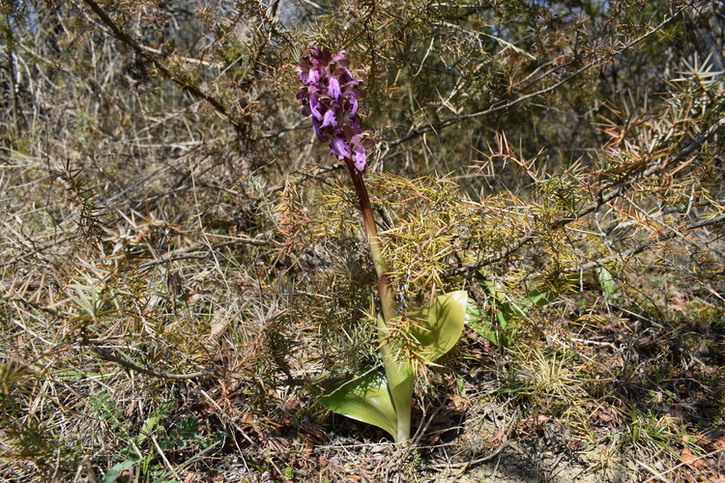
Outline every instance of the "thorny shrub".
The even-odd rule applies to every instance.
[[[279,478],[343,479],[355,473],[376,481],[453,466],[491,454],[508,441],[541,440],[546,448],[581,457],[589,468],[616,468],[629,457],[635,477],[653,478],[652,469],[680,482],[714,475],[722,458],[723,334],[725,279],[723,270],[724,170],[723,9],[714,2],[465,2],[393,1],[291,2],[30,0],[0,4],[0,234],[0,419],[0,474],[7,480],[177,479],[226,473],[252,480],[267,471]],[[429,368],[419,387],[416,414],[421,431],[411,449],[383,462],[367,446],[339,445],[351,438],[379,441],[383,434],[331,418],[308,394],[308,382],[323,375],[334,377],[378,363],[373,314],[374,272],[361,235],[353,194],[335,158],[312,140],[310,121],[299,115],[294,66],[310,44],[347,49],[367,93],[360,114],[379,146],[367,155],[367,178],[399,306],[418,307],[434,293],[464,286],[478,307],[447,370]],[[358,467],[350,470],[335,454],[356,452]]]

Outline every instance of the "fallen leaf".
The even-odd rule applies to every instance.
[[[703,465],[703,460],[697,456],[692,453],[689,449],[690,448],[684,447],[681,452],[681,462],[696,469],[700,469]]]
[[[714,440],[713,443],[714,447],[718,449],[719,450],[725,450],[725,433],[723,433],[720,437]]]
[[[450,397],[451,403],[454,409],[459,410],[464,409],[468,402],[468,398],[455,394]]]
[[[213,340],[218,338],[229,326],[231,321],[231,317],[227,317],[227,313],[225,309],[221,308],[222,309],[217,310],[214,315],[210,325],[210,331],[209,338]]]
[[[486,439],[490,443],[497,443],[501,442],[502,443],[506,441],[508,436],[504,433],[503,429],[499,429],[497,433]]]

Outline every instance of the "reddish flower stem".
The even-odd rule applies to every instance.
[[[375,268],[377,276],[377,289],[381,301],[383,316],[387,324],[398,315],[397,308],[389,283],[386,271],[387,269],[382,252],[382,245],[378,233],[370,200],[362,175],[355,167],[352,159],[344,159],[349,172],[358,198],[365,231],[368,243],[371,251],[371,255]]]
[[[387,339],[388,332],[388,326],[398,314],[397,306],[389,282],[386,272],[387,268],[382,253],[382,245],[379,237],[369,196],[361,173],[355,167],[352,159],[345,158],[345,161],[358,197],[365,231],[377,275],[377,287],[382,307],[383,317],[377,317],[377,326],[381,340],[380,349],[387,380],[389,393],[393,402],[397,417],[397,426],[394,438],[397,443],[406,443],[410,438],[412,394],[414,382],[414,375],[410,361],[401,360],[399,348],[395,342]]]

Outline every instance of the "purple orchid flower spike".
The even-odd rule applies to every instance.
[[[374,144],[370,137],[371,131],[363,131],[357,114],[361,92],[358,87],[360,81],[354,79],[348,68],[349,61],[345,50],[339,50],[334,56],[328,49],[313,45],[307,54],[302,57],[297,76],[302,83],[297,97],[303,102],[302,110],[303,114],[312,116],[313,129],[320,140],[329,142],[331,153],[354,168],[359,174],[365,170],[367,163],[367,152]]]

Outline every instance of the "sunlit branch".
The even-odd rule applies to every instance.
[[[447,277],[472,273],[481,268],[502,260],[514,253],[522,247],[535,240],[543,233],[549,230],[563,227],[585,216],[597,211],[611,201],[621,196],[637,182],[661,172],[666,167],[678,163],[686,162],[690,155],[725,126],[725,118],[722,118],[691,143],[664,161],[657,161],[648,166],[644,170],[632,173],[629,178],[623,180],[612,186],[604,188],[595,196],[595,200],[585,206],[577,212],[575,216],[570,216],[559,218],[544,228],[529,232],[499,251],[475,263],[447,270],[443,275]]]
[[[645,33],[622,46],[595,59],[551,85],[531,93],[523,94],[525,90],[539,83],[559,70],[562,65],[550,70],[515,91],[516,98],[507,100],[503,99],[492,103],[486,108],[467,114],[453,116],[436,123],[413,129],[405,135],[394,140],[382,143],[384,148],[391,148],[432,131],[438,131],[467,120],[472,119],[508,109],[527,100],[552,92],[588,70],[609,61],[613,58],[643,41],[658,32],[675,19],[681,15],[684,8],[665,18],[665,19],[656,26]]]

